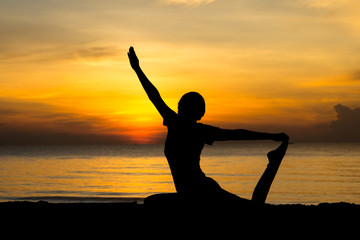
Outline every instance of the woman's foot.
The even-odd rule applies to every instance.
[[[285,139],[278,148],[269,152],[267,155],[269,162],[269,163],[273,163],[280,164],[284,156],[285,156],[288,144],[288,139]]]

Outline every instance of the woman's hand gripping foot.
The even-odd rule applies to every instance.
[[[281,144],[277,149],[270,151],[267,155],[269,162],[269,163],[274,164],[280,165],[281,162],[286,153],[287,148],[289,140],[289,136],[284,133],[280,134],[279,135],[279,141],[281,138],[282,143]]]

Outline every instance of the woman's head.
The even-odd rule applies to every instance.
[[[205,110],[205,101],[204,99],[199,93],[195,92],[188,92],[182,96],[178,104],[178,114],[180,118],[187,120],[199,120],[204,116]]]

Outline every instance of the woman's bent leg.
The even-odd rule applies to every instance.
[[[287,149],[288,143],[288,141],[283,141],[282,143],[277,149],[270,152],[267,155],[269,162],[266,169],[261,177],[254,190],[251,201],[252,200],[255,204],[264,204],[266,200],[269,191],[272,183],[275,177],[282,160],[285,155]]]
[[[160,193],[162,194],[157,194],[151,195],[145,198],[144,200],[144,204],[150,206],[158,206],[171,205],[178,204],[180,200],[180,196],[176,193]]]
[[[240,206],[238,207],[245,206],[251,204],[251,201],[247,199],[242,198],[236,195],[225,190],[213,179],[209,177],[206,178],[206,183],[204,184],[202,188],[205,191],[201,194],[205,199],[204,203],[215,204],[221,206]]]

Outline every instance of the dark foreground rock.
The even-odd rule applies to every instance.
[[[339,237],[346,239],[356,235],[359,227],[360,205],[345,203],[323,203],[316,205],[267,205],[263,207],[251,208],[245,208],[229,206],[206,206],[202,205],[182,206],[161,206],[151,207],[133,202],[111,203],[50,203],[41,201],[39,202],[10,202],[0,203],[0,208],[2,221],[1,225],[3,236],[21,237],[47,239],[63,238],[70,239],[84,239],[90,237],[104,239],[114,238],[119,239],[230,239],[253,238],[257,239],[274,237],[278,239],[313,238]]]

